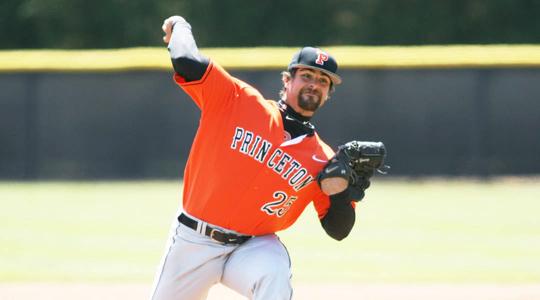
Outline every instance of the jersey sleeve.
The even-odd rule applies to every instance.
[[[330,197],[321,192],[318,196],[319,197],[315,198],[313,202],[314,206],[319,218],[320,219],[324,218],[328,211],[330,206]]]
[[[236,79],[229,74],[220,66],[214,62],[211,61],[206,71],[200,80],[186,82],[186,81],[183,77],[176,73],[175,72],[174,78],[175,82],[190,96],[198,107],[203,111],[209,111],[228,104],[236,98],[239,87]]]

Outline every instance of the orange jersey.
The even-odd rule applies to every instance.
[[[200,124],[189,155],[184,174],[183,206],[185,211],[191,215],[212,224],[248,235],[261,235],[276,232],[287,228],[294,223],[312,200],[320,218],[326,214],[330,204],[329,197],[321,191],[316,181],[316,176],[335,152],[316,135],[310,136],[301,136],[291,140],[286,140],[280,111],[275,101],[267,100],[254,88],[230,75],[216,63],[211,62],[201,80],[186,83],[182,77],[176,74],[174,79],[193,100],[201,110]]]

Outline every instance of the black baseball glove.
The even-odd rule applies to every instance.
[[[385,145],[381,142],[374,142],[352,141],[338,147],[338,150],[335,155],[326,165],[318,175],[317,180],[320,186],[322,179],[340,177],[348,180],[350,193],[350,198],[355,201],[361,201],[365,194],[365,190],[370,187],[370,179],[373,175],[375,170],[378,170],[380,173],[385,174],[384,170],[390,167],[384,165],[384,161],[386,154]]]

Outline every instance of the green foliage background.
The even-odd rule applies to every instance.
[[[239,0],[200,0],[196,1],[180,0],[147,1],[143,0],[97,0],[93,1],[77,0],[3,0],[0,4],[0,49],[35,48],[108,48],[154,46],[161,45],[161,25],[164,18],[176,14],[184,16],[192,25],[200,47],[271,46],[332,45],[406,45],[447,44],[540,43],[540,19],[537,15],[540,10],[540,0],[455,0],[451,1],[407,0],[386,1],[372,0],[287,0],[261,1]]]

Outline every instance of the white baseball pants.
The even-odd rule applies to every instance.
[[[259,300],[288,300],[292,298],[290,260],[287,250],[275,234],[254,237],[241,245],[224,245],[205,236],[194,230],[176,221],[173,224],[167,248],[155,278],[151,300],[191,300],[206,299],[209,289],[217,283],[221,283],[250,299]]]

